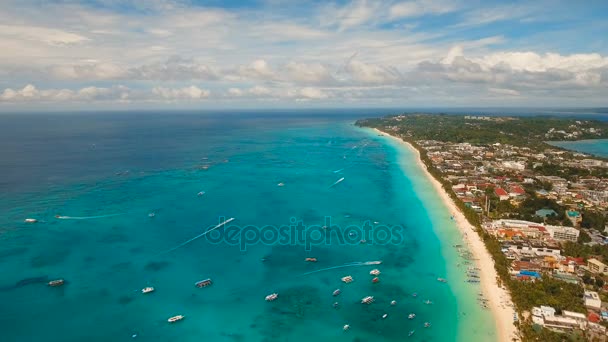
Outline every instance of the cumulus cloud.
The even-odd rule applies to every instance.
[[[131,92],[129,88],[122,86],[116,86],[108,88],[100,87],[86,87],[78,90],[62,89],[50,89],[40,90],[33,85],[29,84],[21,89],[15,90],[8,88],[3,91],[0,95],[0,102],[18,103],[21,102],[59,102],[66,101],[83,102],[113,100],[128,100]]]
[[[285,76],[286,79],[296,82],[311,83],[317,83],[330,84],[335,82],[335,79],[329,67],[319,63],[305,63],[291,62],[284,66]]]
[[[304,99],[325,99],[329,97],[329,95],[325,92],[320,89],[316,88],[308,87],[306,87],[299,90],[298,97]]]
[[[401,74],[396,68],[366,63],[353,59],[351,59],[345,68],[348,74],[354,81],[366,84],[388,84],[397,82],[401,78]]]
[[[156,87],[152,89],[152,93],[165,100],[198,100],[206,98],[210,96],[210,91],[200,88],[196,86],[192,85],[192,86],[181,88],[174,88]]]

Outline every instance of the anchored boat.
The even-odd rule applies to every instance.
[[[181,320],[185,318],[185,316],[181,315],[175,315],[177,316],[170,317],[167,321],[170,323],[174,323]]]
[[[152,287],[146,287],[141,290],[142,294],[145,294],[150,293],[155,291],[156,290]]]
[[[368,296],[364,297],[361,301],[362,304],[370,304],[374,302],[374,297],[372,296]]]
[[[349,275],[341,278],[342,282],[346,283],[350,283],[354,280],[352,276]]]
[[[201,288],[209,286],[212,284],[212,281],[209,277],[208,279],[202,280],[195,283],[195,286],[199,288]]]
[[[273,293],[271,294],[266,296],[265,299],[265,300],[270,302],[276,300],[278,298],[278,294],[277,293]]]
[[[53,280],[49,282],[48,281],[48,286],[54,287],[58,287],[64,285],[65,283],[64,279],[56,279],[58,280]]]

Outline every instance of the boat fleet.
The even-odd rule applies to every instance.
[[[375,303],[377,299],[373,296],[369,295],[362,298],[361,297],[360,304],[367,305],[371,305]],[[372,283],[377,283],[381,272],[379,269],[373,269],[368,273],[373,276]],[[346,284],[351,283],[355,280],[352,275],[347,275],[339,279],[340,281]],[[338,288],[333,291],[332,294],[333,297],[337,297],[342,294],[342,290]],[[413,320],[417,317],[415,313],[410,313],[406,316],[408,320]],[[431,322],[424,322],[423,325],[424,328],[431,328]],[[343,325],[343,330],[346,331],[350,330],[351,326],[348,324]],[[397,300],[390,300],[390,306],[397,306]],[[387,319],[389,315],[388,313],[384,313],[379,317],[382,319]],[[335,308],[339,308],[339,302],[335,302],[331,305]],[[429,300],[425,300],[423,303],[429,305],[434,303]],[[443,282],[447,282],[447,280],[442,278],[438,278],[438,281]],[[415,330],[411,330],[408,335],[410,337],[414,334]],[[417,293],[413,293],[412,297],[417,297]]]

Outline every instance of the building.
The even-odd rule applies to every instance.
[[[584,295],[584,299],[585,307],[589,309],[599,311],[601,308],[601,300],[597,292],[585,290]]]
[[[503,167],[507,169],[517,170],[518,171],[522,171],[525,169],[525,165],[523,162],[517,161],[503,161],[502,164]]]
[[[563,241],[569,241],[576,242],[579,236],[580,231],[576,229],[571,227],[559,226],[553,226],[547,225],[545,228],[550,235],[554,240]]]
[[[532,320],[534,323],[545,327],[562,331],[566,331],[576,329],[585,329],[586,325],[586,317],[585,315],[567,311],[564,311],[562,315],[555,315],[556,311],[553,307],[546,306],[532,308]]]
[[[526,193],[524,189],[519,186],[515,185],[509,187],[509,196],[515,198],[520,198],[526,195]]]
[[[592,258],[588,260],[587,265],[588,268],[591,273],[598,274],[608,274],[608,266],[606,265],[602,262],[594,258]]]
[[[494,192],[498,197],[501,201],[506,200],[507,200],[510,198],[508,193],[503,189],[499,187],[498,187],[496,188],[495,188]]]

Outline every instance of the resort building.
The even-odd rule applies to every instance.
[[[585,290],[584,295],[584,303],[586,308],[593,310],[599,311],[601,308],[601,300],[597,292]]]
[[[602,262],[594,258],[590,258],[587,263],[587,267],[590,272],[594,274],[608,274],[608,266],[606,265]]]
[[[544,226],[554,240],[563,241],[569,241],[576,242],[579,236],[580,231],[576,229],[571,227],[557,226],[552,226],[548,225]]]
[[[548,306],[532,307],[532,319],[534,323],[551,329],[562,331],[567,331],[575,329],[580,329],[584,330],[586,327],[586,322],[585,315],[567,311],[565,311],[560,315],[555,315],[556,311],[554,308]]]

